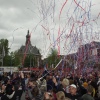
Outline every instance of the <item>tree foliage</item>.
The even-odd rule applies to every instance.
[[[10,58],[8,54],[9,54],[9,46],[8,48],[9,44],[9,41],[6,39],[1,39],[0,42],[0,65],[3,65],[1,64],[5,65],[9,65],[10,61]]]
[[[20,58],[22,56],[18,54],[18,50],[17,50],[13,53],[14,57],[13,55],[14,60],[14,64],[15,66],[19,66],[20,64]]]
[[[47,58],[47,62],[49,67],[53,65],[54,68],[60,60],[60,56],[59,58],[58,53],[56,49],[52,49],[51,47],[50,53]]]
[[[9,46],[9,41],[6,39],[1,39],[0,42],[0,65],[1,67],[3,63],[3,66],[15,66],[19,65],[20,61],[19,63],[20,59],[20,55],[19,58],[16,51],[14,52],[10,52],[9,50],[11,49],[7,46]]]
[[[8,55],[10,47],[9,49],[8,45],[9,47],[9,41],[6,39],[1,39],[0,42],[0,54],[4,53],[3,52],[3,47],[5,51],[4,50],[6,56],[7,55]]]

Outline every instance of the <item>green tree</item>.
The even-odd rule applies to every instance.
[[[18,50],[17,50],[13,53],[12,57],[14,58],[14,64],[15,66],[19,66],[20,64],[20,59],[21,55],[18,54]],[[13,57],[13,55],[14,55],[14,56]]]
[[[49,67],[53,65],[55,67],[60,60],[60,56],[59,58],[58,53],[56,49],[52,49],[51,47],[50,53],[47,58],[47,62]]]
[[[6,55],[3,60],[3,66],[11,66],[11,56],[10,55]]]
[[[4,53],[3,52],[3,47],[4,49],[5,55],[8,55],[10,47],[9,49],[8,45],[9,47],[9,41],[6,39],[1,39],[0,42],[0,54]]]
[[[9,54],[5,56],[3,62],[4,60],[4,64],[2,65],[7,66],[16,66],[15,63],[15,56],[14,52],[13,52],[9,53]]]
[[[6,39],[0,39],[0,62],[1,60],[0,65],[4,64],[2,65],[4,65],[8,64],[9,65],[8,63],[10,63],[9,60],[9,54],[8,56],[9,52],[9,46],[8,48],[9,44],[9,41]]]

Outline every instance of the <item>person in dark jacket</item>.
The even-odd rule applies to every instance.
[[[1,97],[1,100],[19,100],[21,99],[18,99],[17,94],[18,93],[14,90],[14,86],[9,84],[8,84],[5,90],[5,94]]]
[[[76,79],[78,86],[78,91],[77,92],[81,95],[83,95],[87,93],[87,89],[88,83],[86,82],[85,81],[82,85],[78,77]]]
[[[52,80],[53,76],[51,75],[46,76],[49,78],[45,81],[47,81],[47,91],[49,91],[53,89],[54,84]]]
[[[92,94],[93,90],[93,88],[90,84],[87,88],[87,93],[82,96],[81,100],[94,100],[94,99],[91,94]]]

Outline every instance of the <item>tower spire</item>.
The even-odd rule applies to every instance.
[[[27,31],[26,40],[26,45],[29,44],[30,45],[31,44],[30,37],[29,30]],[[29,42],[29,43],[28,44],[28,42]]]

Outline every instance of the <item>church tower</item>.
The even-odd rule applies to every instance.
[[[26,37],[26,45],[29,44],[27,45],[31,45],[30,37],[29,30],[28,31]]]
[[[32,46],[30,38],[31,38],[29,31],[30,30],[27,31],[26,40],[24,44],[26,45],[22,45],[18,51],[18,54],[23,56],[20,56],[20,64],[21,62],[23,66],[28,67],[26,66],[31,67],[39,67],[40,65],[41,59],[41,55],[38,48],[36,46]],[[28,59],[30,60],[26,63],[27,62],[24,62],[27,56],[31,58]],[[25,54],[26,56],[24,56]],[[30,55],[31,55],[32,56],[30,56]],[[25,57],[25,58],[24,59],[24,57]],[[33,64],[33,62],[34,62],[34,63]]]

